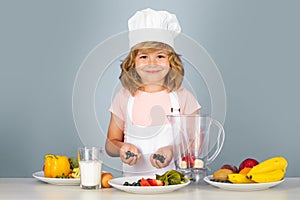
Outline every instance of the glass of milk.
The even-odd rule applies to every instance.
[[[80,172],[80,187],[83,189],[97,189],[101,187],[101,179],[102,157],[103,151],[101,147],[80,147],[78,151],[79,162]]]

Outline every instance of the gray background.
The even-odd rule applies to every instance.
[[[127,20],[138,10],[148,7],[155,9],[166,9],[176,14],[181,24],[183,32],[191,37],[205,48],[218,67],[224,82],[227,98],[227,110],[225,122],[226,138],[223,150],[212,166],[213,170],[225,163],[238,164],[247,157],[253,157],[260,161],[273,156],[281,155],[287,158],[289,162],[287,176],[299,176],[300,163],[299,158],[299,128],[300,96],[298,87],[300,70],[299,50],[300,42],[299,12],[300,2],[296,0],[209,0],[177,1],[173,0],[157,1],[143,1],[139,0],[125,1],[82,1],[66,0],[62,1],[18,0],[0,0],[0,126],[0,177],[31,177],[32,172],[42,170],[43,156],[48,153],[76,156],[77,147],[83,145],[74,125],[72,109],[72,91],[77,72],[83,61],[92,49],[110,36],[127,30]],[[107,84],[114,84],[119,74],[118,65],[111,73],[112,79]],[[110,96],[102,99],[106,107],[100,109],[107,110],[111,100]],[[199,101],[204,105],[208,102],[197,95]],[[99,144],[103,143],[105,137],[99,137]],[[197,88],[199,83],[194,82],[192,87]],[[108,111],[102,115],[109,116]],[[107,126],[108,120],[102,122]],[[115,170],[114,175],[120,175]]]

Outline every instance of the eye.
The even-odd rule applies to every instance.
[[[162,54],[158,54],[160,55],[157,56],[159,59],[166,58],[166,55]]]
[[[139,59],[146,59],[148,57],[145,55],[141,55],[140,54]]]

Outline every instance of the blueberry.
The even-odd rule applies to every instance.
[[[139,183],[135,182],[134,181],[133,186],[139,186]]]
[[[161,163],[164,163],[165,159],[165,157],[159,154],[154,154],[153,157],[153,159],[159,160]]]
[[[162,156],[160,159],[160,162],[163,163],[164,163],[165,159],[166,158]]]
[[[129,184],[127,181],[122,185],[126,186],[130,185]]]
[[[129,159],[131,157],[137,156],[137,155],[130,151],[127,151],[126,154],[126,159]]]

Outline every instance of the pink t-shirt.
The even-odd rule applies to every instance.
[[[132,112],[132,118],[133,124],[142,126],[155,125],[160,125],[164,123],[168,123],[166,116],[167,115],[171,114],[171,103],[169,93],[164,90],[156,93],[151,93],[140,91],[134,96],[134,100]],[[187,90],[182,87],[176,91],[180,107],[180,114],[191,114],[201,108],[201,107],[195,97]],[[127,106],[130,95],[129,91],[124,88],[122,88],[116,95],[109,110],[111,112],[125,122],[126,118]]]

